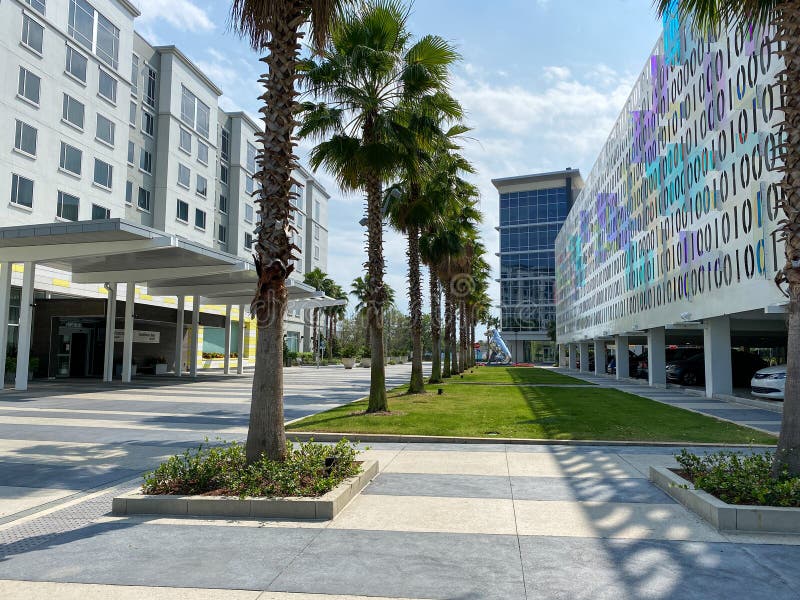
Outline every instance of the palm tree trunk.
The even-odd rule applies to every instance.
[[[444,293],[444,318],[445,322],[444,331],[444,345],[443,368],[442,378],[450,378],[452,374],[452,367],[451,354],[452,348],[451,343],[451,299],[448,282],[443,281],[442,285]]]
[[[778,51],[784,62],[785,73],[781,87],[782,93],[782,110],[784,117],[785,143],[783,174],[781,185],[784,197],[783,210],[787,219],[782,228],[786,238],[785,245],[786,263],[781,276],[788,284],[789,305],[787,351],[787,367],[781,429],[772,470],[775,477],[786,471],[792,476],[800,476],[800,265],[800,241],[800,232],[797,227],[800,222],[800,188],[797,183],[800,170],[800,59],[800,7],[795,1],[778,3],[775,22],[777,27]]]
[[[294,257],[287,231],[291,222],[292,172],[297,165],[293,137],[297,107],[295,84],[299,49],[300,28],[305,19],[300,6],[290,6],[284,18],[271,23],[266,56],[262,59],[269,71],[258,80],[264,87],[260,111],[265,126],[258,134],[260,145],[255,178],[259,185],[257,200],[261,220],[256,229],[257,239],[254,249],[254,260],[259,280],[252,308],[257,318],[258,333],[249,425],[245,449],[247,461],[252,463],[264,455],[273,460],[283,461],[286,455],[283,402],[283,343],[284,321],[288,300],[286,278],[292,273]]]
[[[318,345],[317,337],[318,319],[318,308],[314,308],[312,314],[312,351],[316,357]]]
[[[451,290],[452,286],[448,286],[447,294],[450,294],[450,312],[449,319],[450,323],[449,332],[449,339],[451,366],[451,375],[455,375],[459,373],[457,337],[456,310],[456,303],[453,298]]]
[[[440,383],[442,377],[441,362],[441,293],[438,279],[432,267],[429,267],[429,279],[431,318],[432,362],[431,375],[428,382],[432,384]]]
[[[422,362],[422,312],[420,266],[419,233],[417,226],[411,226],[408,231],[408,247],[407,251],[408,263],[409,295],[410,322],[412,342],[412,368],[409,389],[409,393],[424,393],[424,386]]]
[[[459,335],[460,333],[459,342],[459,371],[462,372],[466,369],[467,356],[466,358],[466,308],[464,300],[460,301],[459,314]]]
[[[367,412],[388,411],[388,406],[385,385],[385,372],[383,338],[383,307],[385,299],[385,289],[383,284],[384,266],[382,239],[383,230],[381,209],[382,197],[382,188],[379,178],[369,175],[366,189],[367,195],[368,259],[367,268],[369,276],[368,289],[368,305],[367,309],[369,340],[371,348],[371,372],[370,391]],[[366,132],[364,138],[370,139]]]

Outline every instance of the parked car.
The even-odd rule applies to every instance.
[[[641,357],[631,350],[629,350],[629,370],[628,377],[635,377],[636,375]],[[606,370],[608,374],[616,374],[616,356],[613,356],[609,361]]]
[[[685,346],[687,347],[666,348],[665,353],[665,360],[667,364],[677,361],[684,360],[692,357],[698,353],[702,352],[702,348],[695,346]],[[645,352],[639,361],[636,372],[633,376],[637,378],[647,379],[649,374],[648,369],[647,353]]]
[[[667,382],[691,386],[693,385],[705,385],[705,370],[704,353],[701,352],[685,360],[672,361],[666,365]],[[731,351],[733,386],[738,387],[746,387],[756,371],[766,366],[766,362],[756,355],[735,350]]]
[[[751,392],[754,396],[773,399],[782,401],[784,397],[785,382],[787,366],[785,364],[761,369],[754,374],[751,383]]]

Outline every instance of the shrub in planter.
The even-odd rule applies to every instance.
[[[682,474],[694,484],[696,488],[705,491],[730,504],[788,507],[800,507],[800,477],[790,477],[786,472],[776,479],[771,477],[771,468],[773,461],[773,452],[768,452],[748,455],[740,452],[723,451],[702,456],[691,453],[684,449],[675,457],[683,470]]]
[[[342,440],[334,446],[308,442],[296,445],[288,442],[286,462],[276,462],[264,457],[252,464],[247,465],[244,447],[237,443],[220,446],[201,446],[172,457],[144,476],[143,493],[155,495],[231,495],[243,497],[282,497],[295,496],[312,497],[321,496],[349,477],[355,476],[360,470],[360,465],[355,459],[358,453],[356,447],[347,440]]]

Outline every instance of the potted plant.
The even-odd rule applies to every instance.
[[[341,345],[340,349],[341,359],[345,369],[351,369],[354,367],[358,353],[358,351],[355,345],[351,343],[346,343]]]
[[[371,358],[370,351],[369,347],[362,347],[361,354],[360,362],[360,366],[364,368],[371,368]]]
[[[36,372],[38,371],[40,364],[40,359],[37,357],[30,357],[29,362],[28,381],[32,381]]]
[[[163,375],[167,373],[167,369],[168,365],[167,361],[165,357],[162,356],[155,359],[154,365],[154,369],[155,375]]]

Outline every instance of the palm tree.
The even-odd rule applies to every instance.
[[[328,284],[328,282],[332,283],[325,272],[318,267],[304,274],[304,283],[313,287],[318,291],[324,291]],[[318,335],[319,315],[319,307],[312,308],[312,351],[316,354],[318,350],[319,339]]]
[[[796,0],[678,0],[677,5],[669,0],[655,0],[657,11],[662,17],[676,10],[681,19],[691,18],[692,25],[697,32],[704,33],[732,24],[744,28],[774,25],[776,29],[777,51],[784,64],[780,89],[782,110],[784,117],[782,125],[785,136],[781,151],[783,160],[781,188],[783,193],[782,209],[786,217],[782,224],[782,235],[785,242],[785,264],[776,277],[777,286],[787,285],[789,302],[787,352],[787,368],[782,423],[772,471],[774,477],[786,471],[795,476],[800,476],[800,180],[798,176],[800,170],[800,38],[800,6]]]
[[[325,45],[329,31],[347,0],[232,0],[231,23],[234,30],[247,39],[254,51],[267,53],[261,60],[267,65],[267,72],[258,80],[263,86],[261,113],[264,127],[259,133],[258,171],[254,176],[259,188],[255,192],[260,221],[256,229],[257,240],[254,246],[254,259],[259,280],[251,309],[257,317],[258,329],[256,359],[246,451],[247,461],[252,463],[264,454],[274,460],[284,460],[286,455],[283,407],[283,331],[288,299],[285,281],[293,271],[298,249],[289,241],[294,229],[292,225],[292,172],[297,166],[293,137],[296,113],[299,107],[295,85],[303,27],[310,22],[313,45],[319,49]]]
[[[335,176],[343,190],[363,190],[366,194],[366,222],[368,238],[367,289],[369,339],[372,361],[368,412],[388,410],[385,383],[383,336],[383,308],[386,298],[384,275],[382,205],[384,184],[397,173],[400,163],[399,149],[415,136],[405,117],[410,107],[435,101],[437,95],[446,91],[448,80],[447,67],[457,56],[450,44],[436,36],[426,36],[413,43],[406,26],[409,11],[397,0],[363,2],[358,11],[350,13],[333,28],[331,40],[319,60],[307,60],[302,69],[308,90],[320,103],[304,103],[299,135],[320,141],[310,154],[313,168],[324,167]]]

